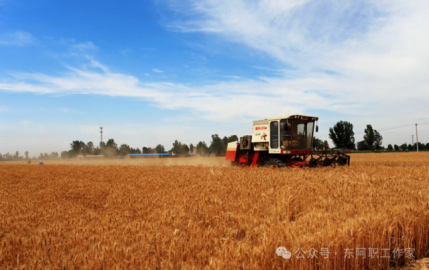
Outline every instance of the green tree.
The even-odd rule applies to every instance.
[[[84,142],[77,140],[75,141],[73,141],[70,145],[71,148],[70,153],[71,157],[75,157],[77,156],[82,152],[80,151],[86,147],[84,146],[86,146]]]
[[[408,151],[412,151],[412,147],[413,148],[411,144],[410,143],[407,147]]]
[[[119,155],[121,156],[125,156],[130,153],[130,149],[129,145],[125,144],[122,144],[119,148]]]
[[[182,143],[175,140],[174,144],[173,142],[173,147],[170,151],[174,153],[175,154],[184,155],[188,155],[189,153],[189,148],[186,144],[182,144]]]
[[[425,150],[426,148],[424,144],[419,142],[418,144],[419,150]],[[414,143],[412,150],[416,151],[417,149],[417,143]]]
[[[130,148],[130,153],[133,154],[141,154],[142,153],[140,149],[138,148]]]
[[[220,156],[225,154],[226,153],[226,149],[224,146],[224,143],[223,143],[221,138],[217,135],[219,134],[214,134],[213,136],[212,134],[212,139],[209,149],[217,155]],[[225,149],[224,151],[224,147]]]
[[[371,150],[371,148],[365,141],[361,141],[356,144],[358,145],[357,148],[360,152],[361,151]]]
[[[27,151],[25,151],[25,159],[29,159],[29,152]]]
[[[404,151],[408,149],[407,144],[402,144],[400,147],[402,151]]]
[[[354,135],[353,126],[354,125],[349,122],[345,121],[339,121],[333,126],[334,127],[329,129],[329,136],[330,138],[333,142],[336,148],[349,149],[355,149],[355,140]]]
[[[61,154],[61,158],[64,159],[68,158],[69,156],[69,152],[67,151],[62,151]]]
[[[163,146],[160,144],[159,144],[155,147],[156,153],[165,153],[165,149],[164,146]]]
[[[382,147],[382,142],[383,138],[379,132],[377,130],[373,129],[371,125],[367,125],[367,127],[364,132],[365,132],[364,139],[367,145],[371,147],[371,150],[380,150]]]
[[[117,149],[117,145],[115,141],[113,140],[115,139],[109,139],[106,144],[105,147],[110,147],[114,149]]]
[[[226,155],[227,147],[229,142],[228,137],[224,136],[226,137],[223,137],[222,142],[222,155]]]
[[[205,142],[204,141],[200,141],[196,146],[196,150],[197,154],[201,156],[204,156],[208,155],[209,151],[209,150]]]
[[[95,147],[93,151],[93,155],[101,155],[101,153],[102,153],[100,148],[99,147]]]
[[[382,149],[382,142],[383,138],[380,133],[376,130],[374,130],[375,141],[374,142],[374,147],[377,151],[378,150]]]
[[[322,149],[324,148],[324,144],[322,140],[315,137],[313,139],[313,147],[317,149]]]
[[[388,148],[389,151],[393,151],[393,148],[391,144],[390,145],[389,143]]]
[[[187,144],[183,144],[182,147],[182,154],[187,155],[189,155],[189,148]]]
[[[143,147],[142,149],[143,151],[141,152],[145,154],[150,153],[156,153],[156,150],[150,147]]]
[[[116,156],[118,151],[117,146],[117,145],[114,140],[115,139],[109,139],[106,143],[106,145],[102,148],[104,156],[108,157],[112,157]]]
[[[365,132],[364,139],[365,143],[370,147],[370,151],[371,149],[372,151],[375,140],[375,136],[374,131],[371,125],[367,125],[366,129],[363,131]]]
[[[177,155],[181,154],[182,150],[182,146],[181,142],[180,142],[176,140],[175,141],[173,144],[173,146],[171,150],[170,151]]]
[[[94,145],[92,141],[90,141],[86,144],[86,148],[85,150],[86,154],[92,155],[94,151]]]
[[[228,137],[228,142],[234,142],[239,140],[239,138],[235,135],[231,135],[233,136]]]
[[[394,146],[394,150],[397,151],[399,151],[399,147],[396,143]]]
[[[323,145],[323,147],[329,149],[329,147],[330,149],[329,144],[327,140],[324,140]]]
[[[192,143],[191,143],[189,147],[190,152],[193,153],[194,151],[194,147]]]

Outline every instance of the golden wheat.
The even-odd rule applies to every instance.
[[[407,154],[352,154],[352,166],[343,168],[293,169],[248,168],[201,166],[158,165],[136,166],[102,165],[90,166],[68,165],[45,165],[41,166],[8,164],[0,165],[0,267],[5,268],[42,269],[111,269],[206,269],[382,269],[403,264],[409,260],[402,256],[398,259],[392,256],[394,249],[414,248],[413,256],[417,258],[427,256],[429,247],[429,153]],[[364,258],[355,256],[358,248],[379,249],[379,258]],[[276,249],[282,245],[292,252],[290,260],[276,256]],[[381,258],[381,249],[389,249],[390,258]],[[320,253],[323,247],[329,249],[329,258],[325,259]],[[309,257],[311,248],[318,251],[317,257]],[[296,258],[299,250],[305,251],[305,258]],[[347,258],[347,249],[353,250],[353,258]]]

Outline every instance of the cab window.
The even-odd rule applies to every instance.
[[[273,148],[278,148],[279,146],[279,125],[278,121],[274,121],[270,123],[270,147]]]

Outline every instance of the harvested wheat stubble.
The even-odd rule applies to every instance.
[[[388,248],[391,252],[396,248],[415,248],[414,257],[424,257],[429,248],[429,168],[422,160],[419,165],[410,167],[392,166],[359,166],[347,168],[296,169],[282,170],[263,168],[212,167],[204,166],[84,166],[62,165],[42,166],[0,165],[0,264],[2,268],[43,269],[51,268],[104,269],[116,268],[157,269],[165,268],[204,269],[352,269],[383,269],[405,263],[404,255],[400,260],[380,258],[345,258],[345,248]],[[295,253],[300,248],[304,250],[329,248],[329,258],[311,258],[297,259]],[[292,252],[292,258],[287,260],[277,256],[275,252],[280,245]]]

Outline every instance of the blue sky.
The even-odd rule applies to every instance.
[[[413,123],[422,123],[419,129],[419,141],[429,142],[429,116],[426,104],[429,99],[429,3],[425,1],[312,1],[308,0],[266,1],[128,1],[124,4],[118,1],[22,1],[0,0],[0,153],[29,150],[31,157],[43,152],[68,150],[71,141],[76,140],[99,142],[99,127],[104,126],[104,139],[113,138],[119,144],[126,143],[133,147],[153,147],[160,143],[169,148],[175,139],[185,143],[210,142],[210,135],[216,133],[222,136],[251,134],[252,121],[275,115],[298,113],[315,115],[320,118],[318,138],[327,139],[328,129],[340,120],[353,122],[356,133],[362,133],[366,124],[372,124],[376,130],[405,125],[410,127],[383,131],[384,144],[410,142],[414,130]],[[361,140],[363,134],[357,134],[356,139]]]

